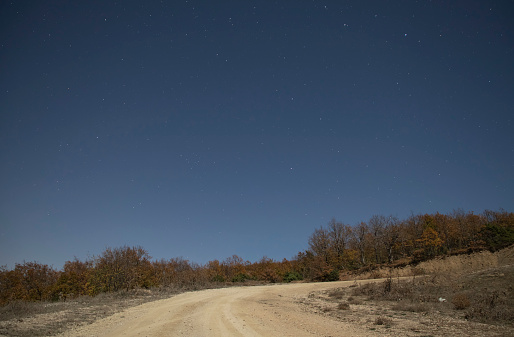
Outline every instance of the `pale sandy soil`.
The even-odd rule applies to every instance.
[[[168,299],[147,303],[121,312],[88,325],[70,330],[59,336],[239,336],[413,336],[513,336],[511,329],[469,322],[462,319],[448,318],[436,314],[425,315],[414,313],[388,316],[385,310],[372,304],[353,305],[349,310],[339,311],[321,297],[330,290],[354,285],[353,281],[326,283],[303,283],[248,287],[239,287],[184,293]],[[376,317],[386,317],[390,324],[384,325],[376,325]]]
[[[141,305],[98,321],[90,325],[67,332],[61,336],[342,336],[343,330],[347,336],[368,336],[368,331],[364,328],[318,315],[299,303],[313,290],[319,291],[351,284],[351,281],[319,284],[308,283],[217,289],[186,293],[167,299]]]

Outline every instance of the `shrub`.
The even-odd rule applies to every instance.
[[[301,274],[295,271],[291,272],[288,272],[284,275],[283,280],[284,282],[288,283],[294,281],[302,280],[303,278]]]
[[[326,280],[327,281],[331,282],[332,281],[339,281],[339,270],[335,269],[334,269],[327,275]]]
[[[481,230],[481,234],[486,244],[490,251],[496,251],[500,249],[508,246],[514,243],[514,226],[503,226],[496,224],[486,224]]]
[[[384,291],[383,289],[384,294],[387,294],[391,292],[392,282],[392,278],[390,277],[385,281],[384,282]]]
[[[221,275],[216,275],[212,278],[212,282],[216,282],[221,283],[225,282],[225,278]]]
[[[389,318],[382,316],[378,316],[375,321],[375,325],[384,325],[388,326],[392,325],[392,320]]]
[[[239,273],[232,278],[232,282],[244,282],[248,279],[250,279],[250,278],[247,274],[243,273]]]
[[[58,278],[58,272],[47,265],[34,262],[25,262],[22,264],[16,264],[14,270],[8,270],[4,267],[0,267],[0,305],[4,305],[10,302],[19,300],[26,301],[38,301],[51,300],[55,298],[54,293],[54,286]]]
[[[347,300],[349,304],[359,305],[362,304],[362,301],[359,299],[352,296],[349,296]]]
[[[151,278],[153,269],[149,258],[151,258],[146,250],[139,246],[131,247],[126,246],[119,248],[108,248],[98,257],[94,260],[94,267],[89,281],[91,285],[89,288],[92,295],[96,295],[99,292],[109,292],[121,290],[128,290],[138,288],[149,288],[152,284]]]
[[[337,308],[340,310],[348,310],[350,309],[350,305],[347,303],[340,303]]]
[[[425,303],[421,303],[417,302],[413,303],[405,301],[400,301],[392,307],[392,309],[398,311],[419,312],[427,312],[429,311],[429,307]]]
[[[344,288],[338,288],[340,289],[336,289],[328,293],[328,296],[332,298],[334,298],[338,300],[341,300],[344,296],[346,292]]]
[[[327,312],[333,311],[333,308],[331,307],[325,307],[321,309],[321,311],[326,313]]]
[[[455,309],[458,310],[463,310],[467,308],[471,305],[471,303],[467,295],[463,293],[458,293],[454,295],[452,301],[451,301],[454,306]]]

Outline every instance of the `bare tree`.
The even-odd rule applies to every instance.
[[[308,243],[311,251],[316,255],[322,257],[328,262],[329,258],[330,240],[328,231],[325,228],[321,227],[315,230],[313,234],[309,238]]]
[[[351,227],[340,222],[338,222],[333,218],[329,223],[328,229],[329,245],[329,249],[335,257],[335,264],[338,269],[342,269],[343,267],[345,249],[347,249],[347,245],[351,238]]]
[[[368,225],[364,222],[360,222],[353,230],[352,233],[354,245],[356,249],[359,253],[359,257],[361,265],[365,266],[367,262],[366,259],[366,252],[368,248],[369,244],[368,238],[370,234]]]
[[[383,238],[384,240],[385,229],[387,221],[386,217],[382,215],[373,215],[369,221],[369,227],[372,238],[373,247],[375,258],[375,263],[381,263],[383,260],[384,243]]]
[[[396,247],[400,240],[401,234],[401,224],[397,217],[391,215],[385,219],[385,226],[383,235],[383,239],[384,245],[386,249],[387,255],[387,261],[390,263],[394,261],[394,254]]]

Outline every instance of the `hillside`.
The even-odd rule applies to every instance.
[[[114,337],[116,333],[144,331],[149,335],[160,336],[164,325],[170,331],[180,331],[186,336],[207,330],[212,335],[251,335],[272,336],[278,331],[296,331],[300,337],[338,332],[342,328],[356,336],[430,335],[435,336],[510,336],[513,331],[512,320],[514,272],[514,245],[495,253],[485,252],[436,259],[421,263],[417,266],[390,271],[380,270],[389,274],[390,278],[373,280],[315,283],[299,283],[273,286],[239,287],[188,293],[178,296],[160,293],[156,290],[124,292],[102,295],[89,300],[85,298],[52,304],[33,304],[40,306],[39,310],[12,307],[9,313],[5,306],[0,316],[0,336],[54,335],[62,331],[66,337],[110,331]],[[144,320],[147,314],[153,317],[160,307],[178,314],[159,315],[153,323]],[[409,268],[417,274],[423,269],[428,274],[403,277],[398,277],[402,273],[407,274]],[[209,317],[209,322],[219,322],[211,327],[205,325],[205,320],[190,320],[196,317]],[[136,322],[139,330],[123,330]],[[165,297],[164,302],[141,303]],[[270,322],[263,324],[263,319]]]

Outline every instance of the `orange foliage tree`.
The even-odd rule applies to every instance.
[[[153,269],[148,252],[140,246],[132,247],[124,247],[112,249],[108,247],[100,256],[95,259],[95,266],[90,278],[90,282],[89,289],[91,294],[95,294],[101,292],[117,291],[123,289],[127,290],[139,287],[147,288],[155,284],[152,283]]]
[[[82,295],[87,295],[91,292],[89,288],[90,284],[89,282],[93,269],[93,261],[89,261],[83,262],[76,259],[73,261],[66,261],[64,265],[63,270],[60,274],[55,286],[55,291],[59,296],[60,299],[66,300],[66,298],[73,298]]]
[[[431,227],[427,227],[423,233],[420,239],[416,240],[422,248],[423,254],[422,258],[425,259],[431,258],[437,255],[441,246],[442,246],[443,240],[440,238],[438,233]]]
[[[0,271],[0,303],[5,304],[15,300],[36,301],[50,300],[54,298],[55,294],[54,289],[58,276],[58,272],[52,268],[45,264],[41,264],[36,262],[25,262],[22,264],[16,264],[14,269],[9,271],[3,267]]]

